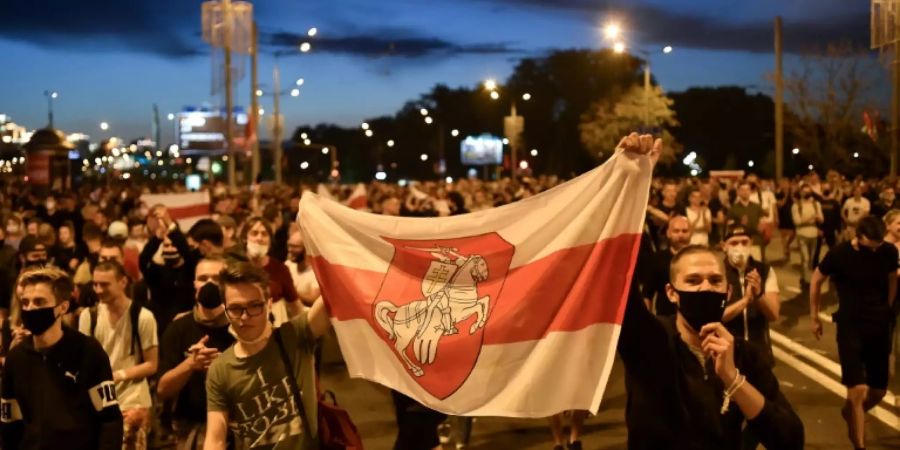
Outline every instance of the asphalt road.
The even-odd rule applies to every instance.
[[[777,360],[775,371],[784,392],[805,424],[806,449],[850,449],[846,426],[840,415],[844,389],[840,382],[834,324],[825,323],[825,337],[817,342],[810,331],[807,297],[800,293],[797,266],[777,259],[774,266],[778,275],[782,299],[782,319],[772,326],[773,345]],[[349,379],[335,348],[326,348],[324,386],[337,392],[340,404],[349,410],[363,437],[367,450],[391,450],[396,431],[393,409],[388,391],[382,387],[366,381]],[[469,449],[552,449],[552,440],[546,419],[529,420],[497,418],[476,418]],[[599,415],[588,419],[582,441],[585,449],[622,449],[626,447],[624,371],[617,360]],[[891,394],[867,418],[867,449],[900,449],[900,401]],[[890,392],[900,394],[900,377],[893,376]],[[824,297],[830,310],[834,309],[836,300],[830,292]],[[781,254],[778,242],[769,249],[769,255],[777,258]],[[445,448],[455,448],[449,443]]]

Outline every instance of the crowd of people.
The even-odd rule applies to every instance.
[[[313,448],[307,437],[316,435],[315,397],[303,396],[301,408],[289,408],[297,386],[316,386],[318,338],[328,331],[329,323],[296,219],[301,195],[308,190],[377,214],[417,217],[440,217],[494,208],[535,195],[563,182],[554,176],[536,178],[395,184],[291,186],[266,183],[230,192],[221,182],[210,186],[210,215],[183,230],[164,205],[145,203],[144,194],[187,192],[182,185],[82,187],[70,192],[41,192],[17,181],[0,185],[0,356],[3,360],[0,418],[2,448],[142,449],[168,435],[177,449],[266,448],[279,441],[291,448]],[[889,179],[849,179],[831,171],[822,179],[815,173],[776,182],[755,175],[653,180],[646,223],[619,349],[626,368],[631,408],[627,416],[630,448],[797,448],[803,448],[803,425],[777,386],[768,327],[780,314],[779,285],[773,265],[798,252],[803,290],[810,295],[812,329],[821,335],[818,313],[821,284],[829,277],[836,285],[840,304],[838,340],[848,399],[843,411],[854,447],[864,448],[864,413],[884,397],[888,376],[900,241],[900,202],[896,198],[897,183]],[[399,432],[395,449],[430,449],[439,446],[437,427],[447,418],[394,391]],[[581,449],[579,436],[586,413],[575,412],[570,435],[563,434],[561,415],[550,420],[556,448]],[[472,421],[453,419],[459,449],[466,446]],[[769,244],[777,232],[783,245],[779,256]],[[657,382],[659,373],[678,374],[670,384]],[[651,351],[661,355],[653,366],[645,363]]]

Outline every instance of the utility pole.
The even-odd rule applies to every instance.
[[[280,105],[280,70],[276,59],[276,62],[273,71],[273,81],[274,85],[273,92],[274,102],[273,100],[274,118],[273,132],[274,150],[274,160],[275,182],[280,185],[282,181],[282,160],[283,156]]]
[[[233,24],[231,6],[231,0],[222,0],[222,4],[224,20],[224,45],[223,47],[224,53],[225,87],[226,119],[225,129],[226,139],[226,150],[228,157],[228,182],[230,190],[236,188],[236,176],[235,178],[236,161],[233,144],[233,117],[232,52],[232,26]]]
[[[782,20],[780,16],[775,17],[775,132],[775,174],[776,180],[781,180],[784,175],[784,87],[782,57],[783,52],[782,33]]]
[[[644,65],[644,101],[645,105],[644,110],[644,125],[648,129],[644,131],[649,133],[650,123],[650,97],[651,79],[650,68],[649,55],[648,55]]]
[[[251,175],[250,184],[255,183],[260,173],[259,134],[258,128],[259,122],[259,104],[257,92],[258,88],[258,39],[257,24],[254,20],[252,24],[251,59],[251,109],[249,119],[251,122],[251,128],[256,136],[251,144]]]
[[[156,146],[156,150],[161,150],[162,148],[160,127],[158,106],[155,104],[153,104],[153,115],[152,130],[153,138],[155,142]]]

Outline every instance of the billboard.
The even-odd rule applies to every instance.
[[[183,154],[218,152],[226,151],[225,126],[225,110],[198,109],[187,108],[177,115],[177,130],[179,146]],[[235,108],[233,117],[235,122],[232,128],[232,136],[236,137],[243,134],[248,120],[247,114],[240,108]]]
[[[470,136],[464,139],[461,143],[461,160],[464,165],[482,165],[501,164],[503,156],[503,143],[501,138],[487,134],[483,134],[479,136]]]

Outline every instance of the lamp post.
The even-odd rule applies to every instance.
[[[515,95],[513,97],[510,109],[510,114],[504,118],[504,134],[509,143],[511,160],[511,178],[515,182],[518,165],[518,150],[521,146],[521,136],[524,131],[524,117],[517,114]],[[484,88],[488,91],[492,100],[499,100],[501,96],[497,82],[493,79],[489,79],[484,82]],[[525,102],[530,101],[532,97],[531,93],[525,92],[519,97]]]
[[[58,91],[53,91],[45,90],[44,94],[47,99],[48,107],[48,128],[52,129],[54,126],[53,102],[58,96]]]
[[[651,81],[650,52],[637,48],[637,52],[644,57],[643,76],[644,74],[644,126],[650,128],[650,105]],[[624,53],[627,49],[626,43],[621,39],[622,31],[621,27],[616,23],[609,23],[604,28],[604,34],[607,40],[614,41],[613,47],[613,51],[618,54]],[[667,45],[662,48],[662,54],[670,54],[673,50],[673,46]]]

